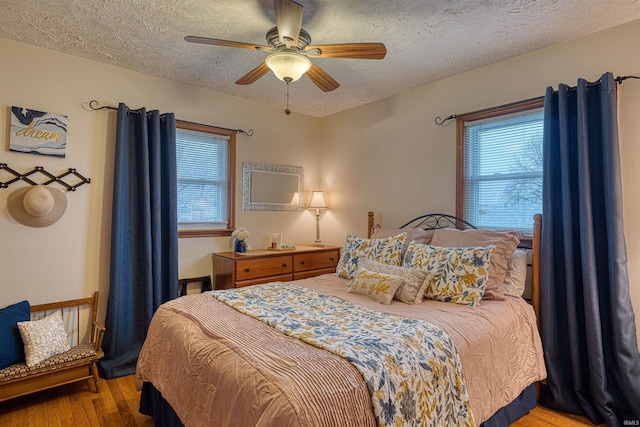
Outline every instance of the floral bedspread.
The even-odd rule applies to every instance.
[[[241,312],[264,322],[285,334],[345,358],[359,370],[367,383],[378,426],[473,426],[474,423],[457,350],[448,335],[441,329],[426,322],[383,313],[363,308],[338,298],[284,283],[275,282],[267,284],[228,290],[210,291],[214,297]]]

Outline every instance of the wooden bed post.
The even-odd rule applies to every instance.
[[[531,299],[536,319],[538,331],[540,331],[540,266],[541,244],[542,218],[542,214],[534,214],[534,225],[532,245],[532,280]],[[541,382],[536,382],[536,400],[539,401],[541,392]]]
[[[367,231],[367,238],[370,238],[372,234],[372,230],[374,226],[374,212],[370,211],[368,212]]]
[[[541,244],[542,216],[541,214],[534,214],[534,229],[532,247],[533,254],[532,255],[532,284],[531,297],[532,303],[536,317],[537,325],[538,329],[540,329],[540,266]]]

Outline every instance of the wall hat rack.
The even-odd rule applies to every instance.
[[[0,188],[7,188],[12,184],[21,180],[31,185],[41,185],[45,186],[50,184],[57,183],[65,187],[66,191],[74,191],[83,184],[89,184],[91,179],[85,177],[79,173],[74,168],[70,168],[65,172],[58,175],[55,175],[47,171],[41,166],[37,166],[33,169],[25,173],[20,173],[11,168],[5,163],[0,163],[0,171],[5,171],[15,177],[4,182],[0,181]],[[42,182],[36,182],[34,174],[40,174],[44,175],[46,180]],[[31,178],[33,175],[34,179]]]

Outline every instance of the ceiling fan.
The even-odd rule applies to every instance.
[[[271,69],[279,79],[288,83],[298,80],[302,75],[306,75],[315,85],[325,92],[333,91],[339,87],[339,83],[317,65],[310,61],[308,57],[327,58],[382,59],[386,54],[386,46],[382,43],[352,43],[317,45],[311,45],[311,38],[308,32],[302,28],[303,6],[292,0],[274,0],[274,7],[276,22],[276,26],[268,31],[266,35],[268,46],[203,37],[191,36],[184,37],[187,42],[224,46],[271,52],[264,62],[246,74],[234,83],[241,85],[247,85],[253,83],[263,76]]]

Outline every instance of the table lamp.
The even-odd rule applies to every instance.
[[[328,209],[324,196],[323,191],[313,191],[310,203],[309,204],[308,209],[316,209],[316,239],[313,246],[317,246],[322,247],[324,245],[320,239],[320,235],[319,220],[320,209]]]

